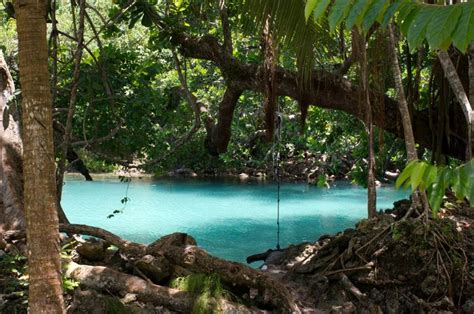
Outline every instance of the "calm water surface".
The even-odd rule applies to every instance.
[[[276,185],[271,183],[206,180],[173,180],[145,181],[134,179],[127,190],[130,200],[123,213],[109,219],[106,217],[115,210],[122,207],[120,200],[125,196],[127,185],[116,180],[107,180],[88,182],[68,179],[65,184],[62,204],[71,222],[102,227],[129,240],[145,243],[149,243],[164,235],[179,231],[188,233],[195,237],[199,245],[214,255],[243,263],[248,255],[262,252],[276,246]],[[330,189],[322,189],[304,184],[284,183],[281,189],[281,243],[283,247],[289,244],[315,240],[323,234],[334,233],[354,225],[357,220],[366,216],[366,190],[346,183],[338,183]],[[406,197],[408,193],[387,186],[377,190],[378,209],[391,208],[394,201]]]

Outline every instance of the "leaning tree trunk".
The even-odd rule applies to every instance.
[[[55,177],[55,163],[53,141],[52,116],[52,101],[49,81],[48,62],[48,51],[46,37],[46,0],[23,0],[15,2],[19,48],[19,60],[20,80],[22,91],[22,112],[24,152],[23,157],[24,183],[24,200],[27,229],[28,264],[29,272],[29,309],[31,313],[64,313],[64,306],[61,283],[59,247],[59,239]]]
[[[471,107],[471,109],[474,104],[474,41],[470,43],[468,53],[469,71],[468,69],[469,83],[469,100]],[[470,128],[468,131],[470,136],[471,145],[471,149],[470,153],[468,150],[468,154],[467,157],[471,159],[473,157],[472,150],[473,143],[472,143],[474,136],[474,128],[472,124],[471,124]],[[474,117],[472,111],[471,114],[471,123],[474,121]],[[469,137],[468,135],[468,139],[469,141]]]
[[[391,24],[389,27],[389,47],[392,67],[393,77],[395,82],[395,86],[397,95],[403,128],[406,148],[407,154],[407,159],[410,161],[418,159],[415,140],[408,105],[403,86],[399,63],[398,59],[398,55],[396,49],[396,43],[393,30],[393,26]]]
[[[23,180],[21,159],[22,151],[22,145],[20,135],[19,125],[13,118],[12,113],[16,113],[12,106],[7,106],[8,98],[13,94],[14,88],[13,82],[2,52],[0,50],[0,118],[3,122],[0,126],[0,177],[1,183],[0,199],[3,205],[0,209],[0,222],[4,230],[24,230],[25,226],[25,222],[23,212]]]
[[[395,83],[395,87],[398,100],[403,129],[408,161],[418,160],[418,157],[411,119],[407,101],[404,91],[400,68],[399,64],[393,25],[390,25],[388,30],[389,50],[391,61],[393,78]],[[408,217],[415,208],[421,203],[426,213],[429,209],[429,205],[426,194],[425,192],[421,192],[415,191],[412,196],[413,205],[404,217]]]
[[[467,135],[466,156],[466,160],[470,160],[472,157],[473,142],[474,137],[472,133],[473,131],[473,123],[474,113],[471,106],[470,101],[465,91],[456,69],[448,53],[444,51],[438,51],[438,57],[442,66],[445,75],[450,85],[452,90],[462,109],[465,116],[467,127]]]

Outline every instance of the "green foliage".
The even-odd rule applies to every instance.
[[[469,43],[474,39],[474,1],[447,6],[427,4],[410,0],[396,0],[389,5],[389,0],[372,0],[368,1],[356,0],[352,1],[336,0],[328,11],[328,16],[330,31],[334,32],[344,21],[346,30],[351,30],[354,26],[361,29],[366,33],[376,21],[386,27],[391,18],[395,17],[402,32],[407,38],[411,51],[415,50],[426,40],[431,48],[445,50],[453,43],[460,51],[465,52]],[[314,10],[314,17],[317,21],[321,15],[320,7],[328,7],[325,0],[315,1],[306,1],[305,10],[305,16],[307,20]]]
[[[92,173],[111,173],[115,171],[119,170],[120,167],[117,165],[99,158],[98,158],[88,151],[83,149],[79,152],[80,157],[87,166],[88,170]]]
[[[74,280],[74,279],[63,277],[62,280],[62,288],[65,293],[71,293],[78,287],[80,283],[79,282]]]
[[[224,289],[218,276],[214,274],[210,275],[198,274],[193,274],[188,276],[176,278],[169,285],[174,288],[192,293],[196,295],[196,297],[193,308],[193,313],[196,314],[215,313],[219,311],[217,302],[223,298],[229,298],[230,296],[229,292]]]
[[[0,257],[0,273],[1,277],[6,279],[0,283],[3,289],[3,293],[16,293],[19,297],[23,296],[28,288],[28,277],[27,272],[26,257],[21,255],[9,254],[5,254]]]
[[[471,205],[474,205],[474,159],[469,162],[456,167],[450,166],[440,166],[432,165],[424,161],[411,161],[402,172],[399,176],[396,182],[396,187],[399,188],[402,186],[407,187],[411,186],[412,191],[419,189],[428,193],[429,201],[434,214],[438,212],[447,189],[451,189],[454,193],[457,199],[461,200],[467,198]]]

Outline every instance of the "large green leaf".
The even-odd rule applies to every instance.
[[[422,161],[422,162],[417,163],[413,169],[410,177],[411,185],[413,191],[417,189],[421,182],[423,178],[425,170],[427,169],[428,164]]]
[[[439,7],[435,9],[435,12],[432,17],[427,29],[426,36],[429,44],[431,48],[435,49],[439,49],[446,50],[450,45],[452,40],[451,36],[456,28],[456,26],[462,13],[462,8],[458,5],[453,5],[451,6]]]
[[[411,177],[411,172],[412,174],[413,169],[417,164],[420,161],[416,160],[412,160],[414,161],[409,162],[405,168],[398,177],[396,181],[396,187],[399,188],[407,179]]]
[[[421,10],[421,6],[417,5],[413,3],[409,3],[402,8],[397,19],[397,20],[400,25],[400,29],[403,34],[407,34],[409,28],[415,18],[420,10]]]
[[[346,28],[347,30],[351,30],[354,26],[360,26],[365,15],[365,14],[370,6],[372,4],[373,0],[355,0],[355,2],[350,11],[346,20]]]
[[[390,0],[375,0],[368,9],[366,14],[363,19],[362,26],[363,31],[366,32],[370,29],[375,22],[379,16],[383,16],[383,14],[388,7]]]
[[[427,28],[433,16],[436,11],[432,6],[428,7],[425,7],[420,10],[411,24],[408,30],[407,37],[408,43],[410,47],[411,51],[413,51],[417,48],[421,46],[425,38]]]
[[[331,0],[319,0],[313,12],[313,17],[315,21],[315,22],[319,22],[319,21],[323,15],[325,13],[328,6],[331,2]]]
[[[352,0],[335,0],[335,1],[328,18],[331,33],[332,32],[334,32],[337,27],[346,17],[353,4]]]
[[[466,173],[468,176],[468,183],[467,188],[466,195],[472,207],[473,205],[474,207],[474,158],[473,160],[465,165],[465,169]]]
[[[445,192],[445,187],[443,186],[439,183],[435,183],[432,190],[429,198],[429,202],[434,214],[436,215],[441,205],[442,200]]]
[[[311,14],[315,8],[318,2],[318,0],[307,0],[305,7],[305,13],[304,11],[305,17],[305,19],[307,22]]]
[[[396,20],[398,24],[399,24],[403,23],[406,18],[411,14],[413,10],[417,10],[417,12],[420,8],[420,6],[413,2],[409,1],[404,1],[400,7],[398,9],[398,15],[396,16]]]
[[[389,23],[391,19],[395,14],[398,10],[399,8],[406,4],[406,1],[404,0],[398,0],[394,2],[388,7],[383,16],[381,25],[382,27],[386,27]]]
[[[462,10],[462,14],[455,30],[452,37],[453,43],[460,51],[464,53],[466,51],[469,44],[474,38],[474,1],[470,1],[472,2],[461,4]]]
[[[422,183],[420,186],[420,187],[422,190],[426,190],[430,188],[436,180],[438,171],[438,169],[436,166],[427,164],[427,168],[424,173],[422,181]]]

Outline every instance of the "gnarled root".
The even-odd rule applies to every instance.
[[[197,247],[194,239],[186,234],[176,233],[166,236],[154,242],[148,246],[124,240],[114,234],[100,228],[83,225],[74,225],[60,224],[60,231],[94,236],[105,240],[120,249],[123,253],[139,258],[145,255],[162,256],[169,260],[170,264],[184,269],[194,273],[215,274],[230,287],[249,295],[258,290],[257,297],[253,301],[264,307],[286,312],[299,312],[298,308],[286,286],[268,276],[264,273],[241,264],[227,261],[211,256],[205,251]],[[93,274],[97,276],[105,273],[120,280],[129,280],[128,275],[119,276],[109,270],[97,268]],[[149,289],[145,289],[143,285],[148,285],[152,283],[142,280],[138,286],[143,290],[152,291]],[[158,294],[163,294],[163,291],[155,289]],[[92,270],[88,269],[89,277]],[[79,276],[80,273],[73,276]]]

